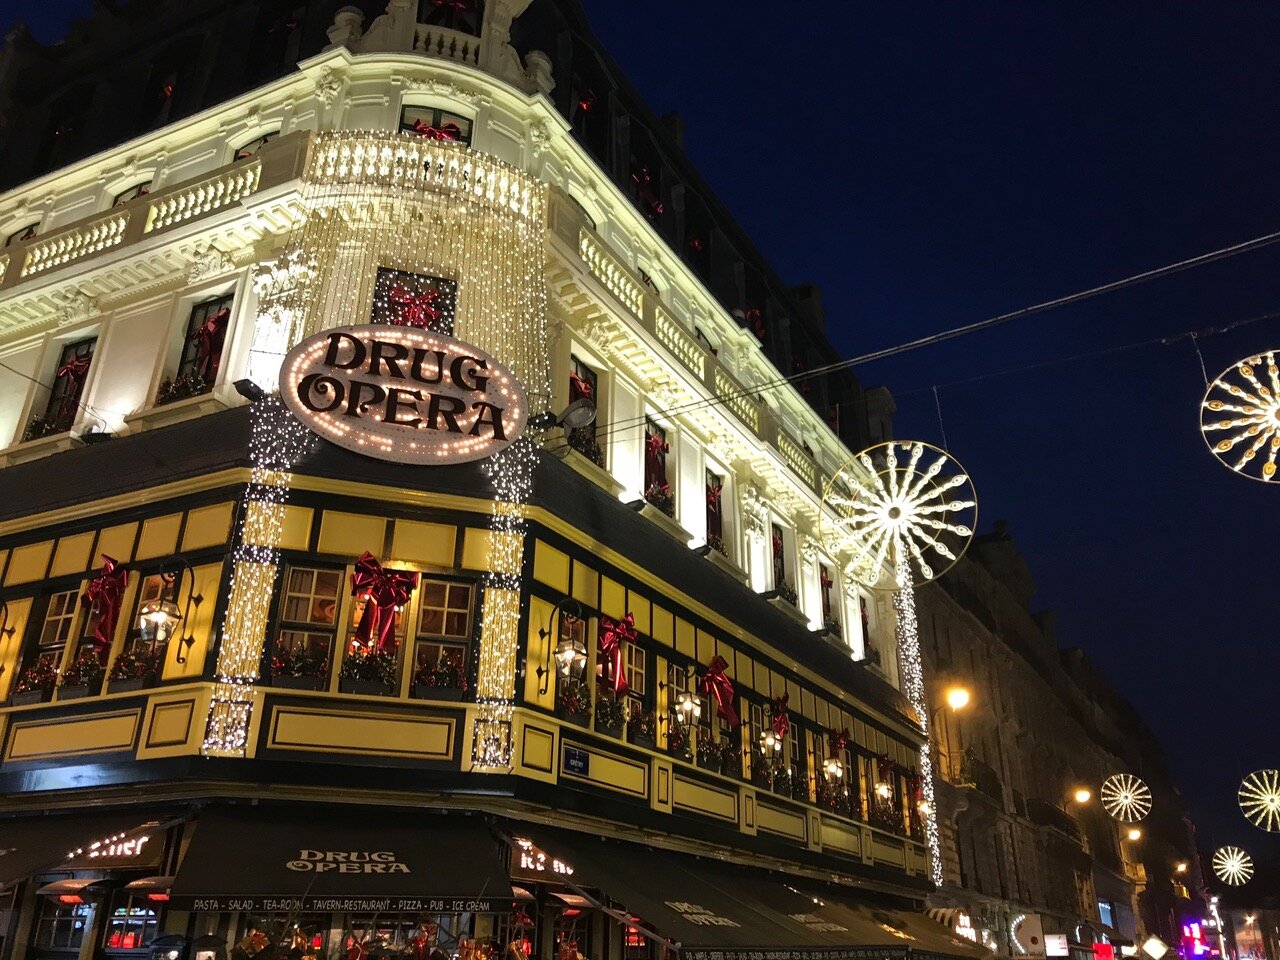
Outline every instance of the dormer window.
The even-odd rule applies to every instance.
[[[24,435],[24,442],[68,432],[75,422],[96,346],[96,337],[65,345],[60,352],[54,371],[47,402],[43,414],[33,416]]]
[[[152,181],[148,180],[139,183],[121,192],[114,197],[112,204],[113,208],[118,207],[131,201],[149,194]]]
[[[419,0],[417,23],[442,27],[476,36],[480,35],[483,18],[483,0]]]
[[[254,156],[267,144],[278,136],[278,130],[254,138],[236,150],[233,157],[234,162],[248,159]]]
[[[472,121],[462,115],[440,108],[413,106],[405,106],[401,112],[399,129],[403,132],[415,135],[433,141],[470,145],[472,133]]]
[[[5,245],[7,247],[32,239],[36,236],[37,224],[32,223],[9,235],[6,240]]]

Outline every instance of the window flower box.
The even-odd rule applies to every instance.
[[[90,696],[90,687],[87,685],[71,685],[63,684],[57,688],[57,698],[58,702],[82,699],[86,698]]]
[[[391,685],[381,680],[373,679],[339,679],[339,691],[343,693],[374,696],[390,696],[392,691]]]
[[[595,708],[595,731],[620,740],[625,719],[624,705],[611,694],[598,696]]]
[[[462,701],[466,693],[465,689],[418,684],[416,683],[411,686],[411,696],[418,700],[433,700],[453,702],[458,702]]]
[[[583,727],[588,726],[592,711],[592,700],[590,690],[586,682],[580,678],[571,678],[563,683],[558,692],[555,712],[557,717]]]
[[[11,698],[12,705],[17,706],[24,706],[37,704],[47,702],[51,700],[53,691],[50,689],[37,688],[35,689],[14,693]]]
[[[721,570],[740,583],[746,584],[748,580],[747,574],[730,559],[725,553],[711,545],[705,545],[697,550],[703,556],[714,566]]]
[[[764,595],[769,603],[796,621],[808,625],[808,616],[797,607],[794,591],[791,591],[790,596],[784,595],[781,590],[776,590]]]
[[[175,399],[166,403],[159,403],[139,412],[125,417],[125,423],[131,432],[158,428],[220,411],[228,408],[231,404],[221,397],[222,387],[214,392],[207,392],[181,399]]]
[[[107,693],[133,692],[153,685],[159,676],[164,650],[136,649],[123,652],[118,656],[112,666],[107,685]]]
[[[61,701],[79,699],[96,694],[101,690],[106,676],[105,668],[97,650],[86,650],[78,655],[66,668],[61,676],[57,693],[57,700]]]
[[[314,691],[320,691],[326,688],[326,679],[321,676],[307,676],[273,675],[270,680],[270,685],[275,688],[284,689]]]
[[[107,682],[107,692],[111,694],[135,692],[143,689],[147,684],[147,679],[143,677],[131,677],[122,679],[113,679]]]
[[[656,723],[653,711],[645,710],[633,713],[628,726],[628,739],[631,744],[649,749],[656,749]]]
[[[700,737],[697,752],[697,765],[702,768],[717,773],[722,773],[725,767],[726,755],[731,751],[725,749],[730,746],[726,741],[713,741],[704,735]]]

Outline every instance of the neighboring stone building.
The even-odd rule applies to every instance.
[[[1059,649],[1050,614],[1032,612],[1034,583],[1004,524],[996,523],[996,533],[977,538],[965,559],[919,596],[922,641],[933,702],[938,705],[934,730],[940,761],[939,816],[945,851],[946,885],[930,899],[939,918],[967,924],[1001,956],[1022,956],[1036,931],[1066,936],[1072,956],[1088,957],[1095,941],[1129,947],[1154,934],[1170,945],[1177,944],[1182,918],[1204,914],[1195,892],[1203,887],[1186,810],[1165,766],[1160,745],[1130,707],[1101,676],[1081,649]],[[1100,808],[1101,781],[1118,772],[1140,776],[1153,792],[1154,807],[1135,840]],[[954,685],[971,690],[971,704],[956,712],[945,706],[945,692]],[[1082,787],[1091,794],[1085,803],[1075,799]]]

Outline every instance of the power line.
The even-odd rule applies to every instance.
[[[1076,304],[1104,294],[1118,291],[1263,248],[1280,242],[1280,230],[1266,235],[1140,273],[969,324],[947,330],[791,375],[768,380],[749,389],[681,404],[659,412],[667,416],[723,404],[741,398],[756,400],[759,394],[812,378],[893,356],[981,331],[1061,307]],[[639,426],[648,418],[641,416],[618,421],[610,425],[604,435]]]

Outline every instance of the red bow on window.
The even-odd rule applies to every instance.
[[[731,726],[739,726],[740,719],[734,706],[734,691],[732,682],[724,672],[728,664],[723,656],[716,655],[710,662],[700,682],[700,689],[703,694],[714,700],[719,715],[727,719]]]
[[[457,14],[468,12],[472,6],[472,0],[433,0],[433,5],[438,8],[445,9],[451,9]]]
[[[406,603],[418,582],[418,573],[384,569],[367,550],[358,560],[351,578],[353,595],[367,600],[355,633],[355,640],[365,647],[373,647],[375,635],[377,652],[392,652],[395,648],[395,610]]]
[[[631,177],[636,186],[638,195],[648,209],[650,215],[655,217],[663,215],[664,207],[655,190],[651,174],[647,166],[642,166],[638,172],[634,172]]]
[[[101,659],[112,644],[119,617],[123,595],[128,581],[128,571],[113,558],[104,554],[102,572],[88,583],[80,599],[82,605],[90,610],[98,618],[92,640]]]
[[[598,645],[599,653],[605,680],[616,695],[622,695],[628,687],[624,666],[624,642],[635,642],[634,614],[628,613],[620,620],[616,621],[606,617],[601,617]]]
[[[831,756],[837,757],[841,751],[847,748],[850,738],[849,730],[845,728],[838,731],[832,730],[828,732],[828,740]]]
[[[393,284],[390,293],[390,299],[399,308],[397,312],[399,325],[428,328],[441,317],[442,311],[438,305],[441,298],[441,292],[438,288],[432,287],[422,293],[416,293],[399,284]]]
[[[882,781],[892,785],[898,765],[892,758],[886,755],[883,755],[877,758],[877,772],[878,778]]]
[[[821,587],[825,590],[829,589],[835,584],[825,568],[820,571],[820,581]]]
[[[192,333],[189,339],[196,344],[196,371],[206,384],[212,385],[216,378],[219,366],[230,313],[229,307],[225,307],[207,317]]]
[[[780,740],[786,738],[790,728],[788,708],[789,695],[785,694],[771,701],[771,724],[773,732]]]
[[[414,121],[413,128],[414,132],[425,138],[440,141],[460,141],[462,137],[462,131],[458,124],[451,121],[443,123],[438,127],[429,124],[419,119]]]
[[[590,381],[575,374],[570,374],[570,401],[582,398],[593,398],[593,389]]]
[[[712,510],[718,510],[722,494],[723,486],[719,484],[708,484],[706,488],[707,498],[707,505]]]
[[[657,434],[646,434],[646,445],[649,455],[655,457],[660,453],[664,454],[670,451],[669,444]]]

